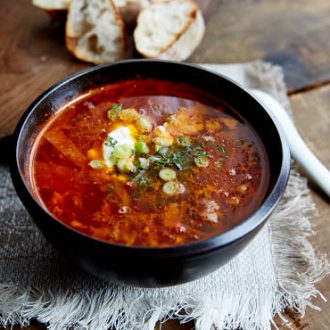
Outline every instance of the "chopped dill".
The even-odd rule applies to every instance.
[[[115,146],[118,142],[117,140],[110,136],[109,135],[104,143],[106,146],[114,148]]]
[[[226,157],[228,157],[228,153],[226,149],[222,146],[217,146],[217,150],[221,153]]]
[[[141,170],[131,181],[139,185],[140,186],[146,186],[152,183],[151,179],[146,175],[146,171],[145,170]]]
[[[182,170],[187,167],[188,159],[188,155],[183,152],[178,150],[171,152],[169,152],[166,147],[165,149],[164,147],[158,151],[157,156],[153,156],[149,157],[149,161],[153,164],[157,166],[157,168],[162,168],[166,166],[174,166],[180,170]]]

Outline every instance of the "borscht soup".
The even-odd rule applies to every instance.
[[[134,246],[162,247],[185,244],[209,238],[229,230],[254,213],[264,200],[269,186],[269,163],[263,143],[250,124],[226,103],[203,91],[187,84],[152,79],[138,78],[134,80],[113,83],[90,90],[74,99],[60,109],[43,124],[33,146],[30,166],[34,194],[41,204],[59,221],[91,237],[112,243]]]

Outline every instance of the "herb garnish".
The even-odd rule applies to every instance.
[[[185,154],[181,151],[178,150],[171,152],[165,147],[163,147],[158,150],[157,155],[158,156],[153,156],[149,157],[149,161],[154,164],[159,168],[162,168],[166,166],[174,166],[178,168],[180,170],[182,170],[187,167],[187,154]]]
[[[104,143],[106,146],[114,148],[115,146],[118,142],[117,140],[110,136],[109,135]]]
[[[211,155],[202,148],[200,144],[191,145],[190,139],[184,136],[181,136],[177,139],[176,144],[180,148],[174,151],[170,151],[168,147],[161,147],[158,151],[156,156],[150,156],[149,159],[150,163],[156,165],[157,169],[165,167],[175,167],[181,171],[188,168],[193,163],[195,158],[204,159],[204,163],[206,163],[205,159],[212,157]]]
[[[217,150],[224,155],[224,157],[228,158],[226,157],[228,157],[228,153],[226,149],[222,146],[217,146]]]
[[[120,111],[123,109],[123,105],[120,103],[113,103],[107,114],[108,118],[111,120],[113,120],[118,119]]]
[[[136,183],[140,186],[146,186],[150,184],[152,182],[150,178],[146,175],[146,171],[144,170],[140,170],[138,174],[131,180],[131,182]]]
[[[190,140],[187,136],[181,135],[183,136],[179,136],[176,141],[176,142],[179,146],[188,147],[191,145]]]

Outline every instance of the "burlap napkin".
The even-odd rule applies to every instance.
[[[0,325],[11,325],[15,323],[27,325],[30,319],[35,318],[48,325],[49,329],[91,329],[104,330],[111,326],[117,329],[153,329],[157,321],[163,321],[168,318],[178,318],[183,322],[194,319],[198,330],[219,329],[270,329],[274,315],[279,314],[287,307],[296,309],[303,314],[307,305],[316,308],[312,305],[311,298],[321,294],[314,288],[314,283],[322,278],[329,269],[325,256],[317,255],[307,239],[312,232],[308,218],[314,210],[305,180],[293,169],[285,195],[271,220],[244,251],[224,267],[204,278],[184,285],[160,289],[144,289],[120,286],[98,280],[84,273],[57,254],[41,235],[20,203],[13,188],[7,167],[0,167]],[[220,72],[248,87],[259,88],[273,95],[288,109],[288,104],[281,68],[258,62],[254,63],[231,65],[206,65],[210,69]]]

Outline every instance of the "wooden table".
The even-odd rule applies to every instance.
[[[270,61],[283,66],[289,91],[290,99],[297,127],[310,147],[329,169],[330,167],[330,155],[329,151],[330,131],[330,44],[329,40],[330,28],[330,11],[329,0],[222,0],[208,20],[206,34],[204,40],[190,60],[192,62],[224,63],[249,61],[258,59]],[[1,7],[0,16],[0,80],[1,84],[0,105],[0,138],[11,134],[19,116],[34,98],[52,84],[70,74],[88,66],[72,57],[65,49],[63,29],[55,24],[50,23],[48,16],[31,6],[29,0],[0,0]],[[312,219],[318,235],[311,239],[318,250],[330,253],[330,212],[329,201],[311,185],[313,198],[320,213]],[[317,303],[324,311],[318,312],[308,309],[306,317],[300,321],[298,317],[288,316],[293,320],[293,329],[317,330],[330,329],[330,305],[317,300]],[[330,298],[330,276],[316,285],[326,297]],[[193,325],[180,326],[175,322],[170,322],[162,329],[191,329]],[[36,324],[25,329],[44,329],[44,326]]]

